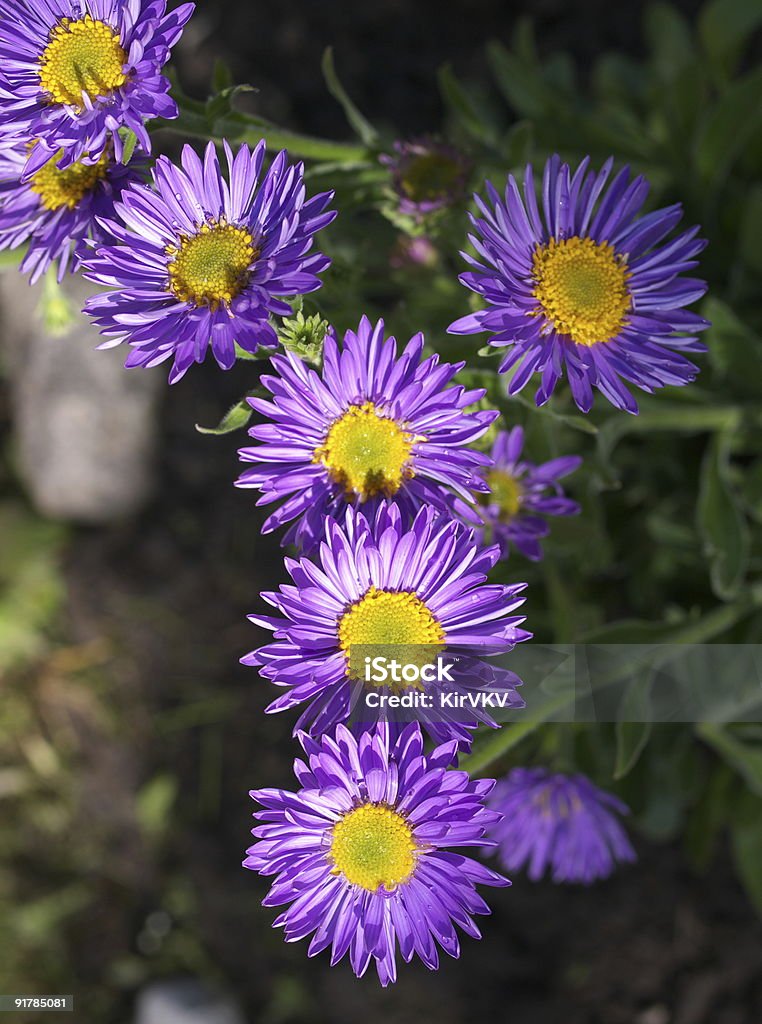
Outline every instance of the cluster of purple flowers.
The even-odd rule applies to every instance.
[[[283,542],[299,549],[284,562],[291,582],[261,596],[277,613],[250,617],[274,637],[242,660],[283,691],[267,712],[302,709],[294,730],[307,758],[296,762],[297,792],[265,789],[251,794],[262,807],[245,867],[276,878],[265,904],[288,905],[277,920],[289,941],[311,936],[310,955],[331,947],[331,964],[348,954],[355,975],[374,964],[383,985],[396,979],[396,952],[437,968],[438,948],[458,957],[456,926],[478,939],[474,916],[490,912],[475,887],[509,885],[505,878],[451,848],[494,846],[505,869],[589,884],[635,856],[617,816],[628,809],[581,776],[554,775],[542,768],[515,770],[503,781],[473,780],[456,766],[478,726],[500,727],[478,697],[500,694],[500,708],[520,708],[519,679],[502,660],[530,635],[523,627],[523,583],[490,583],[489,571],[512,551],[540,560],[549,517],[579,513],[559,482],[582,463],[568,454],[536,465],[524,456],[524,429],[494,430],[497,411],[483,408],[484,389],[466,389],[456,379],[464,364],[442,363],[418,333],[403,347],[363,315],[356,330],[327,333],[318,370],[289,350],[271,356],[272,372],[260,380],[270,397],[249,399],[259,421],[249,432],[256,444],[242,448],[239,487],[259,490],[259,504],[273,506],[262,532],[286,526]],[[316,235],[334,219],[329,191],[307,198],[303,168],[281,152],[266,164],[266,145],[223,147],[225,169],[211,141],[201,156],[186,145],[178,166],[160,155],[149,172],[147,119],[178,116],[162,69],[193,10],[191,3],[167,12],[165,0],[0,0],[0,248],[28,244],[21,268],[35,280],[55,262],[60,277],[77,268],[102,289],[85,306],[109,346],[129,344],[128,366],[150,367],[171,359],[170,383],[211,352],[221,369],[279,344],[274,319],[292,314],[290,299],[317,290],[330,259],[314,247]],[[618,409],[638,412],[627,383],[646,391],[691,382],[698,369],[685,355],[704,350],[696,335],[709,324],[687,307],[704,293],[704,282],[687,276],[704,244],[695,228],[668,239],[682,216],[678,204],[639,216],[649,185],[623,168],[610,182],[612,160],[596,173],[585,159],[575,171],[554,155],[544,167],[539,203],[531,167],[520,184],[510,175],[502,196],[487,182],[487,200],[478,197],[463,284],[479,296],[483,306],[451,324],[452,334],[491,333],[490,344],[508,349],[500,367],[513,396],[538,374],[537,406],[547,403],[565,372],[576,406],[588,413],[596,387]],[[395,145],[385,163],[402,212],[420,226],[464,194],[472,164],[448,144],[424,139]],[[420,675],[414,685],[371,680],[367,666],[388,652],[401,652]],[[415,714],[397,709],[402,690],[415,691]],[[447,655],[444,677],[426,675]],[[384,710],[368,717],[368,692]],[[495,430],[489,454],[479,443]],[[425,732],[437,746],[424,753]]]

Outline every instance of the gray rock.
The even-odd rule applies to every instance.
[[[124,370],[125,347],[97,352],[96,347],[103,339],[79,311],[93,287],[79,277],[68,278],[64,290],[76,316],[67,330],[54,336],[45,330],[40,312],[42,285],[31,287],[15,270],[0,274],[0,343],[10,376],[12,412],[20,475],[38,511],[54,518],[96,524],[122,519],[138,511],[151,492],[157,435],[157,411],[160,397],[166,389],[166,374],[162,368]]]
[[[201,982],[192,978],[152,983],[140,992],[137,999],[134,1024],[245,1024],[244,1018],[235,1004],[226,997],[214,994]]]

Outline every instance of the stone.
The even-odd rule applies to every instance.
[[[202,982],[193,977],[152,983],[141,991],[137,996],[134,1024],[247,1024],[240,1010],[232,1000],[211,990]]]
[[[59,333],[52,334],[44,326],[40,309],[44,285],[31,286],[14,270],[0,274],[0,343],[10,378],[11,408],[19,474],[36,509],[52,518],[90,524],[104,524],[133,516],[150,497],[155,467],[160,396],[166,391],[166,373],[161,367],[150,370],[123,368],[126,347],[97,351],[102,336],[79,311],[93,289],[83,278],[70,276],[64,283],[64,293],[73,311],[72,323]]]

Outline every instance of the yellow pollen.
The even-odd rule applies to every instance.
[[[248,283],[250,266],[259,254],[250,232],[221,221],[204,225],[193,236],[182,235],[178,246],[169,246],[165,252],[172,258],[168,266],[170,291],[181,301],[217,308],[221,302],[230,303]]]
[[[500,511],[499,515],[500,519],[506,522],[514,518],[518,513],[520,509],[523,490],[519,480],[504,470],[494,469],[486,474],[487,483],[490,488],[491,494],[482,496],[485,503],[498,505]]]
[[[338,623],[339,646],[346,656],[349,678],[362,678],[363,666],[366,657],[384,656],[390,658],[399,657],[402,662],[420,667],[434,663],[444,644],[445,633],[437,619],[422,600],[414,592],[406,591],[394,592],[381,590],[371,587],[362,598],[345,611]],[[403,652],[387,649],[401,646],[406,648]]]
[[[127,81],[123,68],[127,60],[127,53],[121,45],[119,35],[110,26],[87,15],[82,20],[62,19],[52,32],[49,42],[40,59],[39,70],[40,86],[55,103],[73,105],[83,110],[82,98],[84,93],[90,100],[107,96]]]
[[[353,405],[337,420],[333,423],[323,444],[314,451],[313,462],[323,464],[334,481],[344,488],[347,493],[359,495],[366,498],[381,494],[388,497],[394,495],[406,480],[414,476],[409,464],[413,444],[422,438],[413,437],[394,420],[379,415],[373,403],[367,402],[361,405]]]
[[[55,210],[65,206],[70,209],[75,208],[88,193],[106,176],[110,160],[110,154],[106,151],[97,162],[89,165],[82,162],[75,162],[64,170],[58,169],[57,164],[64,151],[60,151],[33,175],[29,186],[31,191],[40,196],[41,203],[47,210]]]
[[[366,803],[351,811],[338,821],[333,828],[329,856],[333,874],[344,876],[349,883],[357,885],[370,892],[375,892],[381,887],[388,891],[392,891],[411,876],[415,868],[417,846],[410,826],[402,815],[385,805]]]
[[[561,240],[551,239],[547,245],[537,247],[533,257],[534,296],[541,307],[535,315],[543,314],[558,333],[569,337],[577,344],[588,346],[612,340],[624,325],[631,306],[631,298],[627,284],[629,276],[625,259],[616,255],[614,248],[606,242],[598,243],[589,238],[573,237]]]

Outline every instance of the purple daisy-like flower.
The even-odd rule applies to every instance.
[[[343,525],[327,517],[318,561],[285,559],[293,584],[261,595],[280,616],[251,615],[249,620],[274,632],[274,642],[250,653],[241,662],[259,668],[260,674],[288,691],[266,709],[274,713],[302,704],[308,705],[294,731],[306,728],[315,736],[354,716],[361,727],[371,716],[367,692],[387,694],[401,689],[371,681],[364,668],[377,656],[427,668],[446,661],[451,671],[448,680],[426,680],[429,670],[409,688],[427,699],[416,703],[413,714],[390,712],[390,720],[396,723],[417,716],[436,740],[455,740],[466,748],[478,723],[496,724],[481,704],[480,694],[491,693],[502,698],[496,706],[507,709],[524,706],[515,689],[521,682],[515,674],[485,659],[505,653],[532,635],[519,628],[525,617],[512,614],[522,605],[524,584],[487,585],[487,574],[499,558],[499,547],[480,548],[470,528],[426,506],[418,512],[409,530],[396,506],[379,508],[374,523],[350,507]],[[463,695],[464,700],[441,699],[442,692]]]
[[[497,842],[497,856],[506,870],[518,870],[526,865],[529,878],[537,882],[550,867],[553,882],[590,884],[611,874],[618,863],[634,862],[636,856],[628,837],[617,816],[629,814],[628,808],[615,796],[598,788],[583,775],[554,774],[543,768],[515,768],[495,788],[490,798],[490,806],[502,815],[502,820],[490,829],[490,837]]]
[[[271,359],[279,376],[263,376],[261,382],[272,394],[273,400],[248,399],[253,408],[272,421],[249,430],[250,435],[264,444],[239,450],[241,460],[259,464],[243,472],[236,485],[261,489],[260,505],[281,501],[279,508],[264,522],[263,533],[299,518],[286,535],[284,543],[292,541],[309,553],[322,537],[324,516],[341,517],[346,505],[362,505],[369,516],[381,505],[392,501],[401,508],[407,521],[426,503],[444,511],[450,509],[456,496],[462,503],[473,503],[473,492],[488,489],[478,471],[490,461],[487,456],[466,447],[485,432],[498,413],[494,411],[467,411],[485,392],[449,385],[464,364],[440,363],[437,354],[423,359],[424,336],[418,333],[399,354],[395,338],[384,338],[384,321],[372,326],[364,316],[356,332],[347,330],[341,351],[333,335],[326,337],[322,375],[309,368],[291,353]]]
[[[382,155],[379,160],[391,171],[393,187],[398,198],[400,212],[420,219],[426,215],[455,203],[464,198],[471,166],[470,160],[452,145],[427,138],[407,141],[396,141],[393,145],[394,153]]]
[[[706,282],[680,275],[697,266],[696,255],[706,246],[694,227],[669,241],[664,241],[683,216],[680,203],[637,217],[650,186],[642,175],[630,180],[629,168],[624,168],[606,188],[613,161],[608,159],[599,173],[589,170],[587,157],[574,172],[555,155],[545,165],[540,213],[531,167],[526,168],[522,196],[513,175],[509,177],[503,197],[487,182],[488,203],[475,196],[481,216],[471,218],[477,233],[469,237],[478,255],[462,254],[473,270],[461,275],[462,284],[483,297],[488,307],[459,319],[448,328],[452,334],[491,332],[490,345],[510,348],[500,367],[501,372],[514,371],[507,388],[510,395],[521,391],[535,372],[543,375],[535,398],[538,406],[547,402],[565,368],[575,403],[584,412],[591,410],[594,386],[615,406],[634,414],[639,409],[624,380],[650,393],[666,385],[685,385],[694,379],[699,369],[683,355],[706,350],[695,335],[709,326],[708,321],[684,308],[705,294]]]
[[[167,14],[165,0],[0,0],[0,137],[34,142],[24,170],[25,179],[54,157],[62,169],[79,160],[98,160],[110,142],[117,160],[121,160],[123,143],[118,129],[131,129],[146,152],[152,147],[144,122],[155,117],[176,118],[178,108],[168,94],[170,82],[160,73],[194,8],[194,3],[183,4]]]
[[[108,148],[95,164],[75,163],[62,171],[53,160],[45,164],[24,183],[19,180],[29,151],[24,143],[0,149],[0,250],[29,243],[21,265],[22,272],[29,273],[32,284],[54,263],[58,263],[58,281],[62,280],[68,270],[77,271],[89,240],[104,241],[108,236],[104,225],[113,219],[115,202],[119,200],[123,189],[129,185],[143,180],[144,161],[133,159],[126,165],[115,161]]]
[[[111,338],[102,348],[128,342],[132,347],[126,366],[152,366],[173,357],[170,383],[178,381],[193,362],[203,362],[209,345],[220,368],[230,369],[236,360],[236,344],[249,353],[278,344],[276,332],[268,321],[271,314],[290,315],[293,309],[282,298],[317,290],[321,283],[317,276],[330,262],[321,252],[311,252],[315,233],[334,219],[335,213],[325,209],[334,193],[322,193],[306,201],[302,164],[290,165],[285,152],[278,153],[259,183],[266,149],[262,140],[253,151],[243,144],[235,156],[224,142],[230,182],[223,177],[213,142],[207,145],[203,162],[190,146],[183,148],[181,168],[160,156],[153,171],[154,184],[127,188],[116,205],[115,244],[101,247],[84,263],[85,277],[111,289],[88,300],[85,308],[103,334]]]
[[[543,557],[540,539],[550,532],[545,516],[569,516],[578,514],[581,508],[576,502],[565,496],[559,480],[578,468],[583,460],[578,456],[563,456],[538,465],[521,458],[525,434],[519,425],[508,432],[502,430],[496,438],[491,453],[494,465],[483,471],[491,493],[481,499],[484,505],[483,513],[491,540],[498,543],[503,557],[507,557],[512,546],[529,558],[537,561]]]
[[[276,879],[262,903],[266,906],[288,906],[273,923],[283,928],[286,942],[312,936],[307,955],[312,956],[330,947],[332,967],[348,953],[354,975],[362,976],[373,960],[382,986],[396,980],[396,946],[407,963],[416,955],[433,971],[440,964],[437,946],[456,959],[461,951],[455,925],[475,939],[482,937],[473,917],[491,913],[475,886],[509,886],[509,880],[467,856],[450,849],[485,845],[485,831],[500,817],[483,804],[495,781],[470,779],[466,772],[448,769],[455,755],[455,744],[444,744],[425,756],[420,727],[412,723],[393,743],[383,725],[357,739],[340,725],[333,737],[299,737],[308,759],[295,761],[295,772],[301,788],[296,792],[274,789],[252,791],[251,796],[264,807],[253,815],[262,823],[251,831],[258,841],[247,852],[245,867]]]

